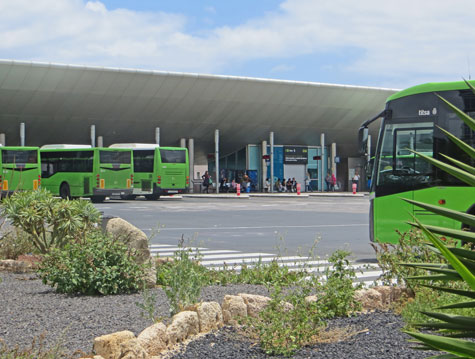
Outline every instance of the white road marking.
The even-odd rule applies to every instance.
[[[182,227],[168,228],[166,227],[160,228],[160,231],[165,231],[165,230],[169,231],[178,230],[228,230],[251,229],[263,229],[286,228],[315,228],[338,227],[347,227],[364,226],[366,227],[370,224],[366,223],[360,224],[334,224],[312,225],[284,225],[262,226],[251,226],[229,227],[219,227],[215,226],[211,227]],[[142,231],[150,231],[152,228],[141,228]]]

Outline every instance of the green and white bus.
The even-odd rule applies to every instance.
[[[182,194],[187,192],[190,182],[188,152],[186,148],[176,147],[160,147],[156,144],[122,143],[109,146],[111,148],[127,148],[133,150],[134,172],[133,195],[121,196],[125,199],[133,199],[138,196],[143,195],[148,200],[157,200],[162,195]]]
[[[0,197],[6,196],[18,190],[35,190],[39,188],[41,184],[40,157],[38,147],[17,147],[5,146],[0,148]]]
[[[63,198],[90,197],[93,202],[102,202],[108,196],[119,196],[132,194],[133,172],[132,151],[125,149],[93,148],[88,145],[45,145],[40,148],[42,183],[42,187]]]
[[[442,161],[447,162],[441,154],[445,154],[460,161],[473,164],[473,160],[450,141],[438,127],[445,129],[473,147],[475,143],[475,133],[435,95],[435,92],[473,117],[475,113],[475,97],[473,93],[463,81],[443,83],[430,83],[412,87],[394,94],[387,99],[385,110],[374,118],[363,123],[359,132],[361,151],[365,150],[369,123],[382,119],[371,180],[370,197],[370,237],[372,241],[396,243],[400,237],[395,230],[403,232],[410,228],[406,221],[413,221],[412,214],[426,224],[461,229],[461,223],[434,214],[401,200],[406,198],[469,213],[475,214],[475,188],[468,186],[452,176],[414,155],[407,149],[411,149]],[[475,86],[475,81],[469,82]]]

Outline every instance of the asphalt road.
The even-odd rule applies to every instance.
[[[285,255],[307,254],[317,240],[316,251],[319,256],[325,256],[338,249],[346,249],[351,251],[354,260],[365,262],[374,261],[374,253],[369,243],[368,216],[369,202],[367,197],[353,197],[261,198],[233,199],[191,198],[186,197],[182,199],[151,201],[138,199],[134,201],[111,200],[95,206],[106,215],[118,216],[130,222],[152,236],[151,243],[176,245],[182,236],[187,241],[192,241],[193,245],[211,249],[234,250],[245,252],[261,252]]]

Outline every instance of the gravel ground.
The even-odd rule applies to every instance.
[[[71,352],[78,350],[88,353],[92,348],[93,339],[98,336],[122,330],[129,330],[137,334],[152,323],[143,317],[136,303],[144,301],[141,294],[109,296],[103,297],[57,295],[49,286],[44,285],[33,275],[20,275],[0,272],[0,338],[9,345],[29,346],[34,338],[44,334],[47,345],[56,344],[61,337],[65,347]],[[330,322],[330,327],[351,326],[355,331],[364,331],[344,341],[330,344],[322,344],[300,350],[294,357],[299,358],[420,358],[428,357],[428,353],[412,350],[407,340],[409,337],[399,331],[403,324],[399,317],[390,313],[377,312],[350,318],[335,319]],[[233,328],[226,328],[214,334],[208,334],[192,342],[171,358],[265,358],[269,357],[256,345],[237,334]],[[215,286],[204,288],[202,292],[202,300],[221,302],[225,294],[249,293],[267,295],[267,291],[263,286],[245,285],[233,285],[225,287]],[[152,290],[157,298],[157,315],[167,317],[169,309],[166,296],[161,289]]]

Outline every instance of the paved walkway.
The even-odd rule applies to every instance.
[[[355,194],[351,192],[302,192],[300,195],[296,193],[264,193],[253,192],[249,193],[241,193],[239,196],[235,193],[191,193],[179,195],[167,196],[161,196],[159,200],[172,199],[180,199],[185,197],[190,198],[207,198],[236,199],[247,199],[253,197],[283,198],[298,198],[321,197],[363,197],[368,195],[368,192],[359,192]]]

